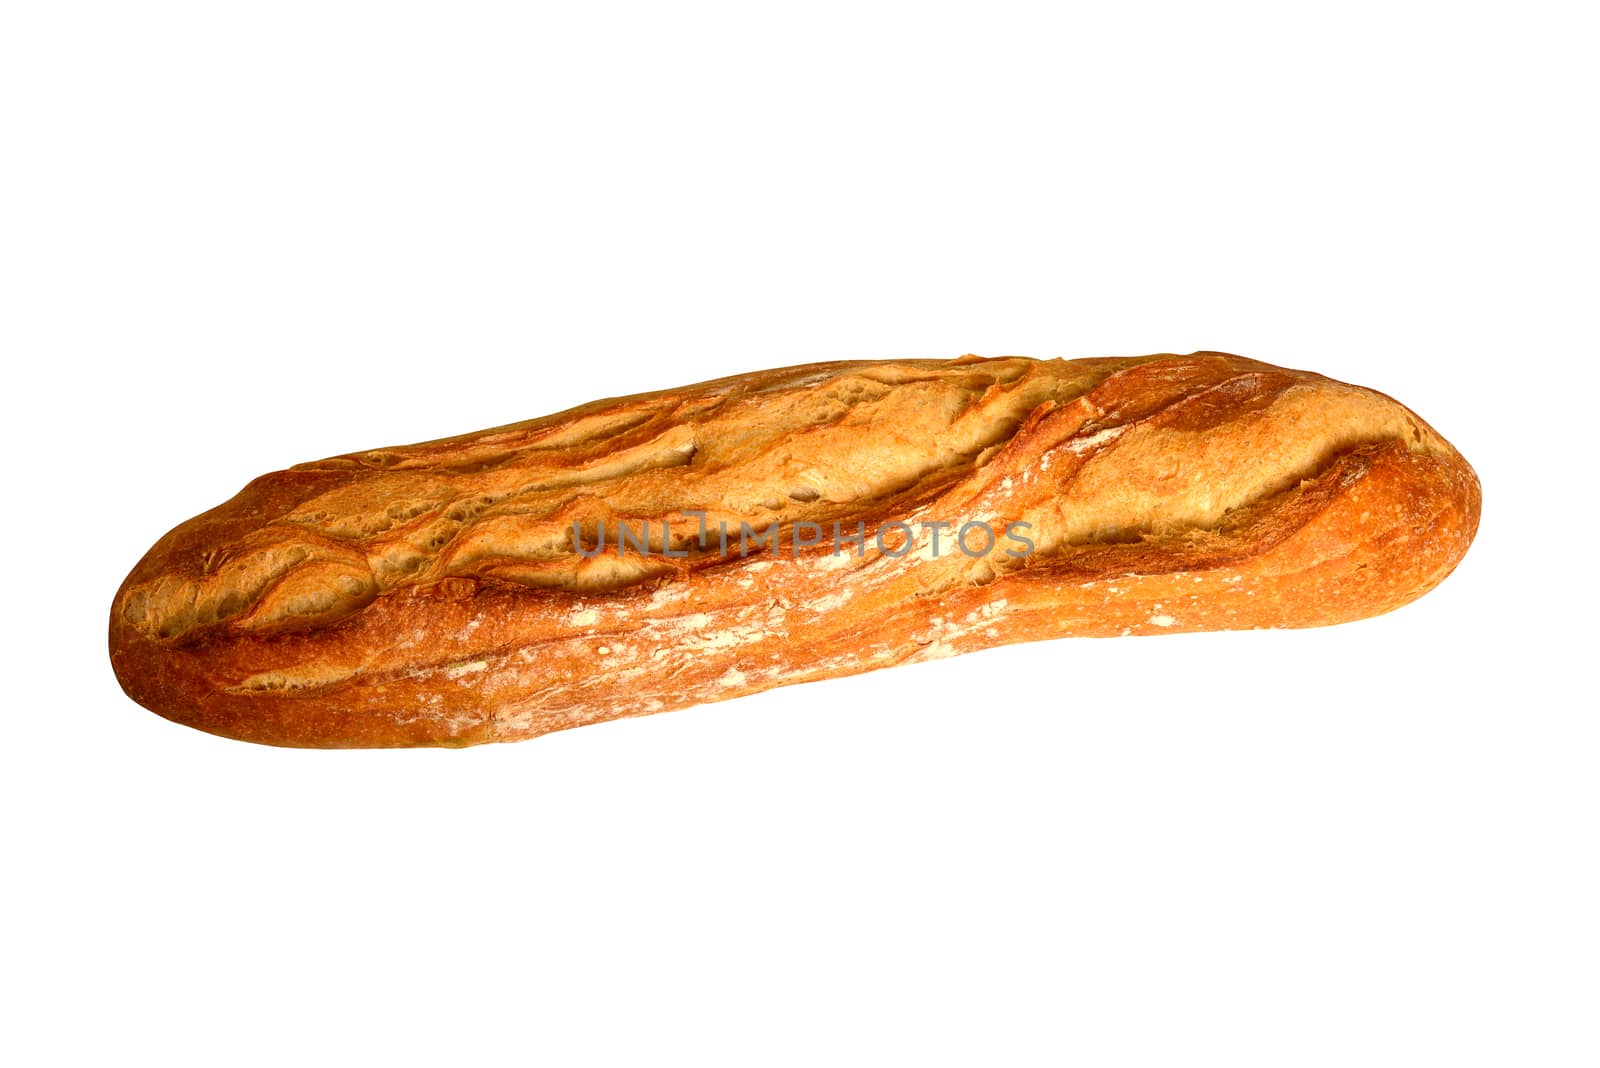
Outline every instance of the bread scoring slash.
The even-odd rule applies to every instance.
[[[143,557],[116,594],[110,620],[110,659],[128,696],[164,717],[230,738],[297,747],[458,746],[526,738],[592,722],[659,712],[797,683],[1033,640],[1329,625],[1388,612],[1429,591],[1457,566],[1477,530],[1481,486],[1464,458],[1409,408],[1368,389],[1219,352],[1067,361],[1014,357],[817,363],[587,404],[552,416],[437,441],[331,457],[256,478],[233,499],[174,528]]]

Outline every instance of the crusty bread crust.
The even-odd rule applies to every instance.
[[[457,746],[506,740],[1016,642],[1054,638],[1325,625],[1385,613],[1429,591],[1459,563],[1477,529],[1481,488],[1466,460],[1407,407],[1370,390],[1217,352],[1069,361],[1016,358],[826,363],[766,371],[582,406],[553,416],[439,441],[335,457],[259,477],[232,500],[177,527],[148,551],[117,592],[110,619],[110,658],[128,696],[169,719],[232,738],[297,747]],[[974,554],[953,539],[965,523],[980,523],[997,537],[989,551]],[[648,535],[616,550],[620,527]]]

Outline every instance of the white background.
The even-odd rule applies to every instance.
[[[317,4],[8,4],[0,30],[7,489],[3,968],[4,1059],[21,1064],[555,1064],[1594,1065],[1600,1058],[1600,728],[1590,687],[1594,626],[1592,414],[1597,244],[1593,42],[1574,5]],[[223,741],[160,720],[120,694],[105,654],[105,621],[116,586],[155,538],[262,472],[330,454],[468,431],[610,396],[809,360],[1013,354],[1071,357],[1218,348],[1371,386],[1411,404],[1475,464],[1486,490],[1478,543],[1442,588],[1391,616],[1320,631],[1057,642],[989,652],[468,752],[295,752]]]

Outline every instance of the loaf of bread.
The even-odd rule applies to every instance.
[[[1477,529],[1481,495],[1476,475],[1455,449],[1407,407],[1370,390],[1221,353],[1060,361],[1019,358],[836,362],[765,371],[581,406],[553,416],[434,442],[337,456],[257,478],[230,501],[175,528],[146,553],[116,594],[110,621],[110,659],[128,696],[167,718],[227,737],[297,747],[457,746],[502,741],[1012,643],[1056,638],[1319,626],[1385,613],[1429,591],[1459,563]]]

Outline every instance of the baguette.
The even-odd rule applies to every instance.
[[[147,552],[117,591],[110,618],[110,660],[127,695],[165,718],[231,738],[295,747],[459,746],[507,740],[1017,642],[1056,638],[1322,626],[1388,612],[1433,588],[1461,561],[1479,523],[1480,483],[1457,450],[1405,406],[1371,390],[1223,353],[1043,361],[1019,357],[817,363],[583,405],[556,415],[439,441],[338,456],[258,477],[231,500],[175,528]]]

